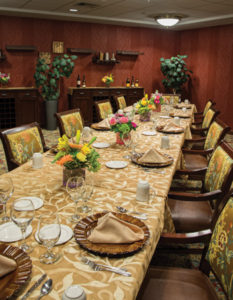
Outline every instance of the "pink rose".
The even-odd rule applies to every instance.
[[[117,123],[115,118],[111,118],[109,122],[111,126],[112,125],[115,125]]]
[[[128,118],[126,117],[121,117],[119,121],[120,121],[121,124],[128,123]]]
[[[133,122],[131,122],[133,128],[137,128],[137,124]]]

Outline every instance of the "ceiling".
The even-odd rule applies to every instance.
[[[233,0],[74,0],[0,0],[0,15],[8,15],[29,17],[42,18],[77,21],[134,26],[157,28],[163,28],[155,22],[153,16],[164,13],[171,13],[184,16],[179,24],[172,28],[172,30],[180,30],[220,25],[229,24],[233,24]],[[79,10],[72,13],[69,10],[71,7]]]

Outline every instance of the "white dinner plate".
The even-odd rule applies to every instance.
[[[142,134],[148,136],[155,136],[157,133],[154,131],[143,131]]]
[[[73,231],[72,230],[69,226],[61,224],[61,234],[59,239],[56,244],[56,245],[60,245],[65,243],[71,239],[73,235]],[[35,238],[38,243],[40,243],[40,241],[38,237],[38,230],[35,234]]]
[[[22,234],[20,229],[15,223],[11,222],[6,222],[8,223],[1,224],[0,227],[0,241],[3,242],[14,242],[18,241],[22,239]],[[28,237],[32,232],[32,227],[30,224],[27,228],[26,233],[26,237]]]
[[[100,142],[96,142],[92,144],[93,147],[101,149],[102,148],[107,148],[111,145],[108,143]]]
[[[109,168],[118,169],[119,169],[127,167],[128,163],[129,162],[123,161],[108,161],[108,163],[107,161],[105,165]]]
[[[41,198],[28,196],[29,197],[22,197],[16,200],[30,199],[32,202],[34,206],[35,211],[36,210],[42,207],[43,205],[43,200]],[[22,210],[20,208],[20,202],[18,202],[17,205],[17,209],[18,211]],[[23,202],[22,200],[22,204],[23,206]]]

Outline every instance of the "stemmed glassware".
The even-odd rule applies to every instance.
[[[93,130],[89,127],[84,127],[82,131],[82,139],[83,143],[88,143],[91,139],[93,134]]]
[[[91,197],[93,193],[94,187],[93,176],[90,174],[88,174],[85,179],[81,188],[82,189],[81,193],[82,193],[83,204],[81,208],[81,209],[83,213],[86,213],[91,211],[91,208],[87,206],[87,202]]]
[[[11,179],[11,178],[6,177],[2,177],[1,179],[0,177],[0,204],[4,205],[3,206],[3,216],[1,219],[2,222],[4,223],[9,221],[11,219],[7,216],[6,211],[6,204],[8,200],[9,200],[13,193],[14,189],[13,183]]]
[[[132,141],[130,133],[123,133],[122,138],[122,140],[127,150],[129,151],[130,147],[132,143]],[[128,154],[124,156],[124,158],[129,159],[131,158],[129,154]]]
[[[34,206],[31,200],[29,199],[23,198],[19,198],[21,199],[16,199],[13,203],[11,209],[11,218],[14,223],[21,229],[22,235],[22,240],[24,241],[20,247],[24,252],[29,253],[33,251],[33,247],[28,245],[25,241],[27,227],[29,226],[32,221],[34,217]]]
[[[60,254],[58,253],[54,253],[53,254],[52,249],[55,245],[59,239],[61,234],[61,227],[58,214],[56,213],[52,213],[54,214],[46,215],[41,215],[39,219],[38,228],[38,232],[37,230],[39,242],[40,241],[47,249],[46,253],[41,255],[40,258],[40,262],[47,264],[51,264],[55,262],[60,258]]]
[[[82,199],[83,193],[84,178],[83,177],[75,176],[69,178],[66,185],[66,190],[67,192],[70,196],[73,201],[74,201],[76,209],[75,210],[75,214],[71,216],[71,220],[72,222],[76,222],[79,221],[80,217],[77,212],[77,205],[79,200]]]

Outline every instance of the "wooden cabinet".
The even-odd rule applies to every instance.
[[[33,88],[0,88],[0,129],[10,128],[21,125],[29,123],[36,121],[40,124],[39,111],[40,106],[39,99],[39,95],[37,89]]]
[[[113,97],[114,96],[124,95],[127,105],[131,105],[141,99],[144,95],[144,88],[140,87],[136,88],[116,87],[104,88],[106,87],[89,87],[85,88],[69,87],[69,108],[72,109],[76,108],[80,108],[84,121],[86,125],[90,125],[92,123],[97,121],[95,112],[94,101],[99,101],[105,99],[110,99],[114,112],[116,111],[116,106]]]

